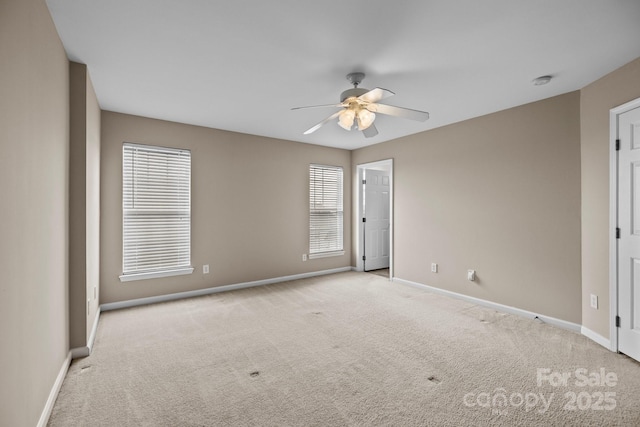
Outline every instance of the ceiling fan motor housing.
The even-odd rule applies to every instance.
[[[340,98],[340,102],[342,102],[349,98],[354,97],[358,97],[370,91],[368,89],[360,88],[352,88],[346,90],[342,92]]]

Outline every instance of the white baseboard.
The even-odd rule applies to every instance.
[[[595,332],[589,329],[582,325],[581,329],[581,333],[588,338],[601,345],[609,350],[611,350],[611,344],[610,339],[606,338]]]
[[[537,318],[546,323],[574,332],[581,333],[581,325],[552,317],[505,305],[442,289],[394,277],[392,280],[396,282],[412,286],[438,294],[444,295],[469,302],[475,304],[480,305],[500,311],[531,319]]]
[[[71,351],[72,359],[82,358],[90,355],[92,350],[93,344],[95,340],[95,336],[97,329],[99,318],[101,312],[101,308],[99,306],[95,317],[93,326],[86,346],[73,348]]]
[[[207,295],[222,292],[247,288],[266,285],[289,281],[296,280],[337,273],[351,271],[353,267],[350,266],[326,270],[292,275],[235,284],[190,291],[137,299],[111,303],[102,304],[100,307],[102,311],[107,311],[144,305],[181,299]]]
[[[49,395],[38,422],[36,427],[46,427],[47,424],[52,411],[59,392],[62,385],[71,362],[72,355],[70,351],[64,360],[60,370],[52,388]]]

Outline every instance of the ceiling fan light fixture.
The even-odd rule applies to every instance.
[[[353,126],[354,120],[356,115],[354,110],[350,109],[346,109],[342,111],[341,110],[338,120],[339,118],[338,123],[342,128],[346,130],[350,130]]]
[[[363,108],[358,111],[357,115],[358,123],[358,129],[362,131],[370,127],[373,123],[375,119],[375,113]]]
[[[295,110],[303,108],[326,107],[343,107],[340,111],[335,112],[303,133],[306,135],[311,134],[327,123],[337,118],[338,125],[349,132],[354,126],[354,121],[357,120],[357,127],[367,139],[379,134],[373,123],[377,117],[375,113],[421,121],[426,121],[430,117],[427,112],[380,103],[377,102],[395,94],[391,91],[378,87],[371,90],[358,87],[364,77],[364,73],[350,73],[346,78],[355,86],[342,92],[339,104],[318,105],[314,106],[292,108]]]

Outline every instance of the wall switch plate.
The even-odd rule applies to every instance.
[[[203,265],[203,274],[209,274],[209,265],[207,264],[205,265]]]
[[[436,263],[432,263],[431,266],[431,272],[436,273],[438,272],[438,264]]]
[[[475,281],[476,274],[475,270],[468,270],[467,280],[468,279],[470,281]]]
[[[304,261],[302,262],[307,261],[307,254],[303,254],[302,257],[302,261]]]
[[[591,294],[590,297],[590,306],[595,309],[598,309],[598,299],[597,295],[593,294]]]

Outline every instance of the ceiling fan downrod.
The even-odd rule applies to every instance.
[[[361,95],[368,92],[370,90],[362,88],[358,88],[358,86],[364,78],[365,74],[361,72],[353,72],[346,75],[347,80],[351,82],[354,86],[354,88],[343,91],[340,97],[340,102],[343,102],[349,98],[356,98]]]

